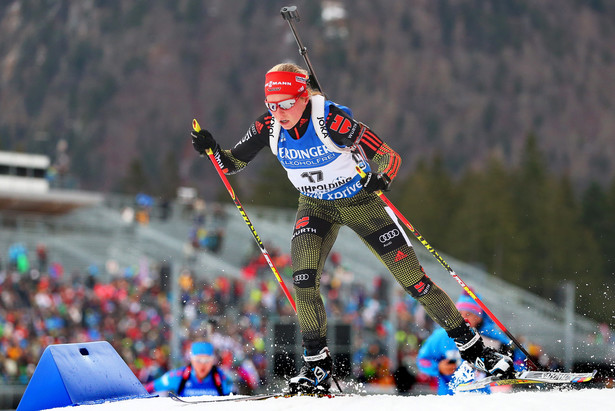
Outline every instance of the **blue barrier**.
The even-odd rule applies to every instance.
[[[89,403],[99,403],[110,400],[117,400],[150,396],[131,370],[111,345],[105,341],[98,342],[51,345],[46,348],[24,393],[17,409],[19,411],[37,410]]]

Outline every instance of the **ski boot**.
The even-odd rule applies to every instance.
[[[461,358],[469,363],[474,367],[491,375],[503,378],[514,378],[514,366],[513,361],[510,356],[498,352],[492,348],[485,346],[482,338],[479,333],[475,329],[464,323],[463,325],[448,332],[449,336],[454,339],[456,345],[460,352]]]
[[[329,394],[331,383],[333,362],[329,352],[328,347],[324,347],[316,355],[307,355],[307,350],[305,350],[303,355],[304,363],[297,376],[290,378],[288,386],[290,394],[301,394],[324,395]]]

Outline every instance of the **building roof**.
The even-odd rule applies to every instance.
[[[67,213],[78,208],[100,204],[103,200],[103,195],[99,193],[74,190],[56,190],[52,189],[46,192],[22,192],[8,191],[0,189],[0,212],[4,213],[19,214],[31,213],[56,215]]]

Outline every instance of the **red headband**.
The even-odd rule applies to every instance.
[[[307,81],[308,77],[306,75],[299,73],[278,71],[266,73],[265,86],[265,95],[268,96],[274,94],[286,94],[295,96],[307,90]]]

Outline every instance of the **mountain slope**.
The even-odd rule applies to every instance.
[[[499,155],[509,164],[516,164],[527,134],[534,131],[553,171],[569,174],[577,185],[594,180],[607,183],[614,176],[615,92],[615,3],[598,0],[497,1],[493,0],[418,1],[388,0],[377,2],[362,0],[350,2],[296,2],[303,20],[296,24],[323,87],[330,98],[352,107],[357,118],[370,126],[405,157],[403,173],[409,173],[418,159],[441,152],[448,168],[456,173],[468,166],[481,166],[489,155]],[[53,153],[60,138],[68,140],[73,170],[85,188],[117,189],[134,161],[139,160],[153,190],[166,173],[165,158],[170,152],[180,164],[179,176],[184,183],[197,182],[202,187],[214,187],[198,180],[205,166],[192,150],[188,136],[191,118],[195,116],[228,148],[242,137],[251,121],[262,112],[262,81],[266,70],[283,59],[303,63],[286,23],[279,15],[281,1],[120,1],[48,1],[29,0],[0,3],[0,149]],[[334,6],[345,13],[326,13]]]

